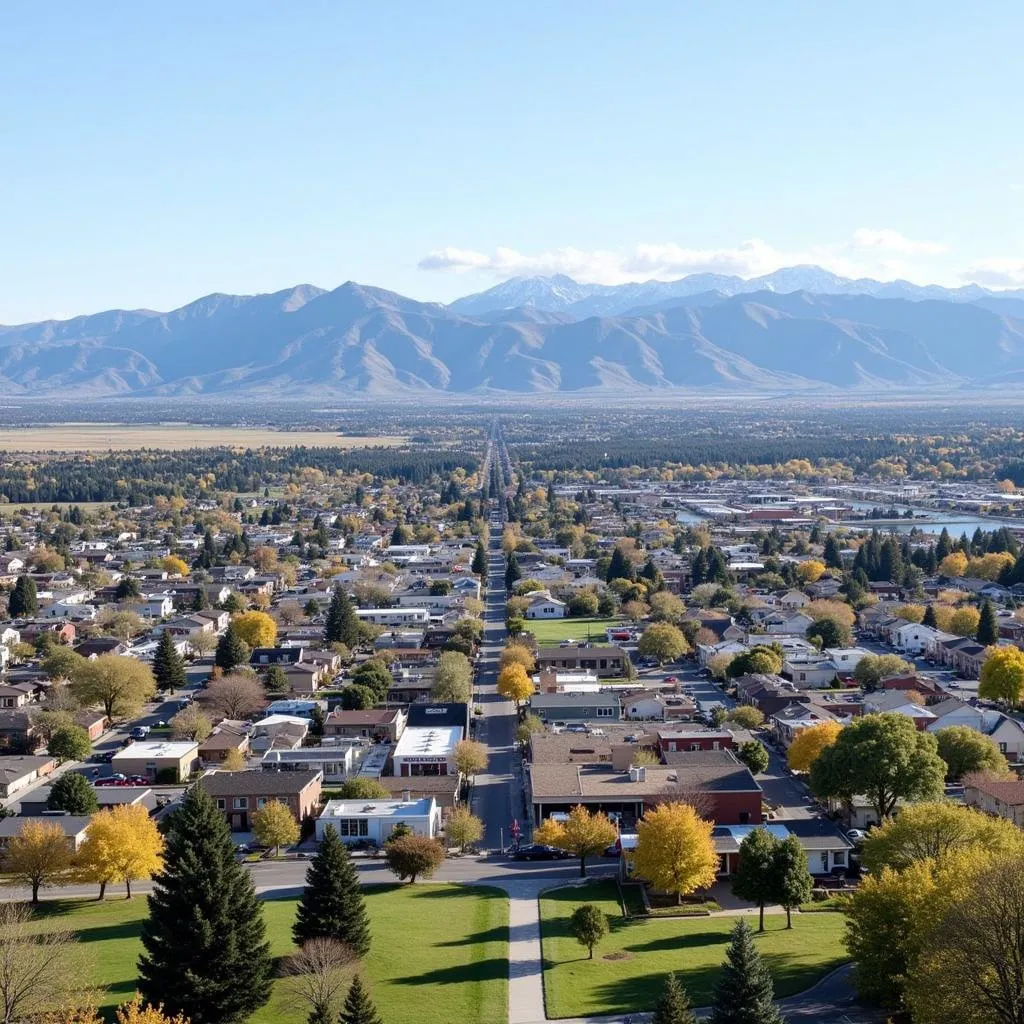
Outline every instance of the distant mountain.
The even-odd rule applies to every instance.
[[[822,393],[1005,388],[1024,381],[1024,297],[1014,294],[895,297],[826,292],[830,280],[816,268],[794,268],[772,276],[775,288],[729,294],[732,278],[698,274],[671,285],[649,284],[590,290],[558,278],[551,288],[508,286],[503,297],[516,306],[472,314],[350,282],[330,292],[306,284],[264,296],[210,295],[171,312],[112,311],[67,321],[0,327],[0,395],[69,397],[222,394],[298,399],[330,394],[393,397],[439,394],[531,394],[598,391],[613,397],[711,389],[730,392]],[[581,304],[613,302],[629,310],[617,315],[580,315]],[[550,312],[537,304],[556,299],[567,308]]]
[[[695,274],[670,282],[652,281],[611,286],[581,284],[565,276],[514,278],[485,291],[456,300],[448,307],[461,314],[474,315],[526,306],[549,312],[567,313],[578,319],[594,316],[617,316],[637,309],[665,305],[668,301],[714,291],[729,296],[767,291],[782,293],[805,291],[815,294],[844,294],[907,299],[915,301],[931,299],[959,302],[974,302],[988,298],[1024,300],[1024,290],[991,292],[976,285],[950,289],[935,285],[919,286],[906,281],[881,282],[876,280],[843,278],[817,266],[795,266],[752,279],[705,273]]]

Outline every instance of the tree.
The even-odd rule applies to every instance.
[[[689,646],[683,633],[679,628],[667,622],[659,622],[650,624],[639,639],[638,650],[641,655],[656,658],[660,664],[676,661],[688,652]]]
[[[356,684],[348,685],[342,692],[341,699],[341,706],[343,710],[363,710],[372,709],[377,701],[375,693],[367,687]]]
[[[514,551],[508,554],[504,579],[506,590],[511,590],[516,582],[521,578],[522,574],[519,564]]]
[[[52,734],[47,745],[48,752],[62,763],[68,761],[82,761],[89,757],[92,745],[87,731],[84,727],[74,724],[59,727]]]
[[[76,873],[84,881],[98,882],[100,886],[100,900],[104,897],[107,884],[111,882],[124,882],[126,886],[126,898],[131,899],[131,885],[133,881],[150,878],[161,868],[164,841],[156,822],[150,817],[146,808],[140,804],[122,804],[101,810],[93,816],[86,831],[86,837],[76,857]]]
[[[400,880],[409,879],[411,883],[415,883],[417,877],[430,877],[445,859],[445,851],[439,842],[424,835],[412,833],[389,841],[385,844],[385,860],[388,867]]]
[[[483,835],[483,822],[466,807],[457,807],[449,816],[445,824],[445,833],[447,841],[460,848],[460,853],[464,854],[467,846],[479,841]]]
[[[854,720],[841,731],[834,744],[821,751],[810,770],[810,787],[818,797],[839,799],[849,806],[855,796],[862,794],[868,798],[880,822],[891,814],[899,800],[923,800],[936,798],[942,794],[946,766],[938,756],[936,738],[930,733],[918,731],[912,720],[897,714],[870,714]]]
[[[471,682],[472,672],[469,660],[464,654],[454,651],[444,651],[439,657],[435,675],[435,680],[431,693],[433,700],[439,702],[468,704],[471,698],[472,686]]]
[[[165,631],[161,633],[153,661],[153,672],[157,687],[161,691],[170,691],[184,687],[187,681],[184,660],[177,650],[169,632]]]
[[[535,671],[535,659],[531,650],[522,643],[510,643],[503,648],[500,658],[500,669],[504,669],[513,664],[519,664],[529,676]]]
[[[675,972],[670,972],[666,977],[665,982],[655,1004],[655,1008],[651,1020],[651,1024],[697,1024],[697,1019],[691,1008],[689,999]]]
[[[281,846],[289,846],[298,841],[300,833],[299,826],[289,807],[278,799],[268,800],[253,816],[252,830],[259,842],[264,846],[273,847],[275,856],[279,856]]]
[[[379,800],[391,798],[391,793],[379,780],[363,776],[355,776],[344,781],[337,789],[340,799],[347,800]]]
[[[487,554],[486,550],[482,541],[478,541],[475,550],[471,566],[471,572],[477,575],[486,576],[488,563]]]
[[[341,1013],[338,1019],[340,1024],[382,1024],[381,1020],[371,999],[358,974],[352,981]]]
[[[982,665],[978,690],[979,696],[985,699],[1006,701],[1013,707],[1017,706],[1024,697],[1024,651],[1012,646],[996,648],[989,652]]]
[[[508,700],[512,700],[518,709],[519,705],[530,698],[534,692],[534,686],[522,665],[518,663],[511,663],[500,671],[497,682],[497,693]]]
[[[782,670],[783,660],[781,653],[765,645],[757,645],[751,649],[741,653],[732,658],[726,670],[728,676],[732,678],[755,674],[776,675]]]
[[[979,811],[946,801],[910,804],[902,808],[899,814],[873,829],[863,845],[861,855],[862,865],[875,875],[885,867],[901,870],[916,862],[928,859],[938,860],[955,851],[977,846],[990,852],[1005,852],[1019,848],[1022,834],[1011,821],[991,817]]]
[[[338,586],[333,591],[325,622],[325,639],[327,643],[342,642],[351,649],[359,645],[360,639],[359,622],[351,602],[342,588]]]
[[[922,619],[923,626],[924,625],[934,629],[938,627],[937,617],[934,604],[929,603],[925,609]]]
[[[797,564],[795,571],[801,583],[806,584],[817,582],[824,574],[826,570],[826,565],[821,561],[814,559],[808,559]]]
[[[849,646],[851,642],[850,629],[833,617],[825,616],[815,621],[808,629],[806,634],[809,639],[819,639],[821,648],[844,648]]]
[[[258,611],[249,611],[236,615],[232,620],[232,625],[237,636],[252,649],[266,647],[272,647],[276,643],[277,627],[275,620],[266,612]]]
[[[87,816],[95,813],[99,807],[94,788],[84,776],[76,772],[69,771],[60,776],[52,785],[47,800],[47,809],[55,811],[64,811],[71,815]]]
[[[978,642],[983,645],[988,646],[995,645],[999,638],[999,628],[994,606],[990,600],[986,599],[982,605],[976,635]]]
[[[171,717],[169,722],[172,738],[179,740],[188,740],[201,742],[210,736],[212,729],[212,724],[209,718],[201,708],[193,703],[188,705]]]
[[[169,575],[173,576],[186,577],[189,573],[189,568],[186,562],[178,556],[172,555],[165,556],[161,563],[163,570]]]
[[[885,654],[881,655],[866,655],[859,660],[854,670],[854,677],[858,684],[867,692],[871,692],[877,689],[882,679],[894,676],[905,675],[913,671],[912,666],[907,662],[895,655]]]
[[[170,819],[163,868],[148,899],[149,915],[142,928],[143,953],[139,961],[139,989],[149,1002],[183,1014],[194,1024],[240,1024],[268,1000],[273,967],[261,909],[251,877],[234,857],[234,846],[225,817],[202,786],[190,789]]]
[[[113,654],[103,654],[92,660],[86,660],[76,670],[69,687],[75,698],[84,706],[100,706],[108,719],[121,720],[134,718],[145,704],[155,693],[155,680],[149,667],[137,659]]]
[[[599,854],[617,839],[618,832],[608,817],[601,812],[592,812],[582,805],[571,808],[567,821],[562,822],[547,818],[533,833],[536,842],[558,848],[580,858],[580,877],[586,877],[586,858]]]
[[[961,577],[965,575],[968,567],[968,558],[963,552],[955,551],[940,560],[938,567],[940,575],[951,577]]]
[[[279,696],[289,692],[291,687],[287,677],[283,669],[280,665],[274,664],[268,668],[263,677],[263,684],[265,692],[269,695]]]
[[[519,744],[524,745],[528,743],[531,736],[535,733],[543,733],[545,729],[544,721],[534,714],[530,713],[524,716],[517,727],[516,734],[516,739]]]
[[[595,904],[583,904],[575,908],[570,919],[570,931],[579,943],[588,949],[588,958],[593,960],[593,951],[594,947],[608,931],[608,922],[605,914]]]
[[[462,740],[457,743],[454,752],[454,763],[459,772],[468,778],[487,769],[488,755],[486,746],[480,742],[472,740]]]
[[[23,575],[18,577],[8,602],[8,614],[14,619],[35,617],[38,613],[38,601],[36,583],[30,576]]]
[[[11,838],[0,862],[9,883],[30,887],[32,893],[31,902],[38,905],[39,888],[57,883],[65,877],[71,865],[71,854],[65,835],[59,824],[51,821],[30,819],[25,821],[17,835]]]
[[[341,840],[333,824],[324,829],[323,839],[306,872],[306,882],[292,929],[296,943],[303,946],[312,940],[327,939],[346,943],[359,956],[365,956],[369,951],[371,939],[367,914],[357,874],[347,847]]]
[[[980,614],[977,609],[970,607],[961,607],[954,612],[949,622],[949,632],[962,637],[974,636],[979,628],[980,620]]]
[[[836,720],[826,720],[801,730],[792,741],[787,751],[787,763],[792,771],[808,772],[823,750],[833,744],[844,727]]]
[[[354,685],[361,685],[367,687],[374,693],[377,700],[386,700],[387,693],[394,680],[390,672],[380,658],[374,658],[364,662],[358,666],[352,674],[352,681]]]
[[[668,802],[646,812],[636,827],[638,836],[634,862],[635,872],[660,890],[675,894],[679,903],[684,896],[714,884],[719,863],[712,838],[713,824],[701,818],[693,806],[684,802]]]
[[[770,764],[770,756],[766,747],[760,742],[755,740],[741,744],[737,753],[739,758],[750,770],[755,775],[765,772]]]
[[[236,772],[245,770],[247,766],[246,757],[239,748],[235,747],[227,751],[219,769],[228,772]]]
[[[740,843],[737,866],[731,880],[733,892],[740,898],[755,903],[759,910],[759,932],[764,932],[764,906],[778,895],[779,889],[777,874],[777,848],[780,841],[764,827],[758,827],[749,832]]]
[[[249,718],[264,706],[265,700],[262,688],[257,679],[249,675],[231,674],[211,681],[206,690],[206,699],[210,706],[230,719],[244,720]]]
[[[49,679],[54,682],[72,680],[82,666],[86,659],[69,648],[62,646],[54,646],[43,659],[41,667]]]
[[[783,1024],[783,1018],[774,1005],[774,989],[770,973],[764,964],[753,940],[753,935],[744,918],[739,918],[733,929],[730,944],[715,989],[710,1024]]]
[[[727,720],[745,729],[750,730],[758,728],[763,725],[765,715],[758,709],[749,705],[742,705],[735,708],[728,713]]]
[[[797,836],[790,835],[779,843],[776,849],[775,879],[776,883],[775,900],[786,909],[787,919],[787,929],[792,927],[791,909],[810,901],[813,885],[808,866],[806,854]]]
[[[214,659],[215,666],[226,673],[232,672],[238,666],[248,664],[251,652],[248,644],[237,634],[233,621],[217,643]]]
[[[965,774],[979,772],[1006,775],[1010,772],[1006,758],[992,738],[968,726],[948,726],[935,731],[938,753],[947,766],[946,779],[953,782],[959,781]]]
[[[307,1020],[312,1024],[336,1024],[342,994],[348,986],[356,954],[350,946],[333,938],[317,937],[304,942],[299,952],[288,959],[285,970],[287,989],[301,1008],[310,1011]]]

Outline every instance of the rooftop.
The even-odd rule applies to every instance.
[[[197,753],[199,744],[193,741],[141,741],[132,743],[114,754],[113,761],[124,759],[136,760],[142,758],[174,758],[178,759]]]
[[[321,815],[322,818],[385,817],[408,817],[415,816],[424,817],[430,814],[435,802],[432,798],[423,798],[418,800],[402,801],[331,800],[327,802]]]
[[[438,726],[434,727],[407,727],[398,742],[394,752],[394,757],[422,757],[426,756],[439,757],[448,755],[462,738],[464,730],[458,726]]]

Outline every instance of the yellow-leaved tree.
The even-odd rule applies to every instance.
[[[104,899],[107,885],[113,882],[122,882],[126,884],[127,899],[132,898],[131,885],[133,881],[151,878],[161,867],[164,842],[155,822],[149,815],[145,807],[140,805],[118,805],[98,812],[88,826],[85,839],[75,858],[76,873],[81,880],[98,883],[100,887],[99,899]]]
[[[965,575],[968,567],[968,559],[967,555],[960,551],[955,551],[943,558],[939,564],[938,570],[941,575],[949,577],[961,577]]]
[[[179,1014],[172,1017],[162,1013],[162,1007],[155,1008],[147,1004],[143,1004],[140,996],[137,993],[133,1000],[127,1003],[121,1004],[116,1011],[116,1024],[190,1024],[189,1019]]]
[[[714,884],[719,862],[712,838],[713,823],[701,818],[689,803],[669,802],[647,812],[637,825],[637,844],[633,859],[634,873],[660,890],[675,894],[680,902],[683,896]]]
[[[518,663],[511,663],[500,671],[497,682],[497,691],[503,697],[514,702],[518,710],[519,705],[530,698],[534,692],[534,686],[524,667]]]
[[[531,650],[525,644],[511,643],[504,648],[500,657],[500,668],[504,669],[511,664],[520,664],[528,674],[535,670],[535,659]]]
[[[290,846],[299,840],[300,828],[288,806],[279,800],[270,800],[254,814],[252,824],[255,837],[265,846],[274,848],[275,856],[279,856],[281,845]]]
[[[823,576],[826,570],[825,564],[819,560],[815,559],[808,559],[797,564],[796,569],[796,573],[799,579],[805,584],[815,582]]]
[[[580,804],[571,809],[567,821],[563,822],[547,819],[534,831],[534,840],[538,843],[556,847],[578,857],[580,861],[580,875],[586,877],[586,858],[599,854],[617,839],[618,832],[608,817],[600,812],[591,812]]]
[[[177,556],[173,555],[169,555],[164,557],[161,563],[162,569],[171,576],[177,576],[186,577],[189,573],[189,566],[184,560]]]
[[[795,771],[808,772],[815,761],[822,751],[834,743],[842,729],[842,724],[833,720],[827,720],[801,730],[793,740],[787,752],[787,761],[790,768]]]
[[[19,834],[10,839],[0,864],[10,884],[25,885],[31,888],[33,904],[37,904],[40,887],[63,880],[71,866],[72,858],[71,851],[62,828],[57,823],[43,819],[29,819],[21,827]]]
[[[1019,704],[1024,695],[1024,653],[1015,646],[997,647],[991,650],[982,665],[978,690],[979,696],[991,700],[1004,700],[1012,706]]]
[[[277,636],[277,625],[275,621],[269,614],[259,611],[250,611],[235,615],[232,620],[232,626],[236,635],[252,648],[274,646]]]

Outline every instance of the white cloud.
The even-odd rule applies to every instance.
[[[966,268],[959,276],[965,282],[975,283],[986,287],[998,289],[1003,288],[1024,287],[1024,260],[1009,258],[990,258],[977,261]]]
[[[862,228],[855,231],[852,239],[854,248],[879,250],[909,255],[937,255],[948,251],[948,246],[938,242],[910,239],[894,229],[876,229]]]

